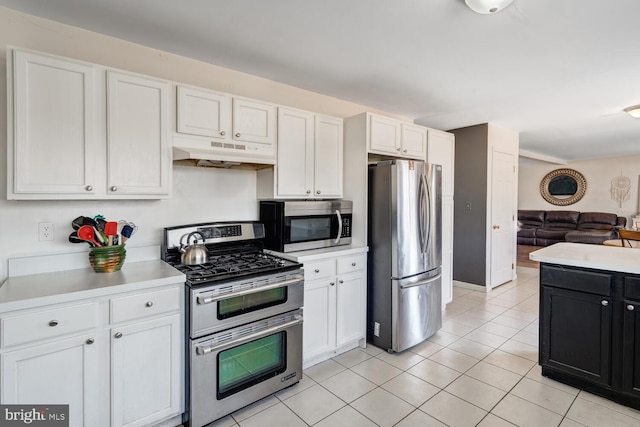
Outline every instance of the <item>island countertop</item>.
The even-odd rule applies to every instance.
[[[640,274],[640,250],[633,248],[628,248],[599,245],[562,242],[551,245],[530,253],[529,258],[534,261],[556,264],[588,268],[629,273]]]

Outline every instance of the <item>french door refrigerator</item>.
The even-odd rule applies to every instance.
[[[368,235],[369,253],[368,282],[367,337],[369,342],[390,352],[399,352],[421,343],[440,329],[442,324],[441,299],[441,166],[418,161],[397,159],[381,161],[369,165],[369,192]]]

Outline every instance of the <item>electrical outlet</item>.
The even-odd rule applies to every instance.
[[[471,203],[472,202],[468,201],[466,202],[465,203],[465,210],[470,211],[471,211]]]
[[[39,241],[53,241],[55,236],[54,237],[55,226],[54,228],[54,223],[50,222],[43,222],[39,223]]]

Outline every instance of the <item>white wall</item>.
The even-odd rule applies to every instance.
[[[598,212],[608,212],[627,217],[628,221],[640,211],[638,200],[640,173],[640,156],[628,156],[622,157],[577,161],[562,165],[557,165],[536,161],[519,164],[519,192],[518,209],[591,211]],[[553,170],[566,167],[574,169],[583,174],[587,182],[587,189],[584,198],[575,204],[564,207],[552,205],[544,200],[540,194],[539,189],[540,182],[547,173]],[[621,206],[611,198],[611,183],[613,179],[621,174],[631,179],[630,199]]]
[[[14,257],[35,254],[87,251],[88,246],[68,243],[67,238],[72,229],[70,222],[79,215],[92,216],[100,213],[109,219],[126,219],[136,223],[140,229],[128,245],[160,244],[162,227],[206,221],[257,220],[256,175],[255,171],[174,166],[173,193],[172,199],[156,201],[6,201],[6,168],[0,166],[0,282],[7,277],[7,259]],[[6,85],[6,46],[16,46],[87,61],[185,83],[340,117],[346,117],[374,109],[186,58],[13,11],[0,7],[0,165],[6,165],[7,130]],[[53,222],[55,226],[55,242],[38,242],[38,222]]]

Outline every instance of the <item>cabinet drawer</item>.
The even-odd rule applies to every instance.
[[[541,277],[540,284],[559,288],[566,289],[606,296],[610,296],[613,278],[613,273],[591,271],[555,266],[543,265],[541,269]]]
[[[305,281],[312,281],[327,278],[336,275],[335,259],[332,258],[327,260],[308,263],[304,263],[304,271]]]
[[[110,314],[111,323],[117,323],[126,321],[155,315],[180,309],[180,288],[172,288],[158,291],[149,292],[111,299],[110,304]]]
[[[635,299],[636,300],[640,300],[640,277],[635,277],[625,276],[624,294],[625,298]]]
[[[0,325],[2,340],[2,346],[5,347],[29,342],[57,337],[81,331],[92,329],[98,327],[98,306],[95,302],[63,307],[4,318],[0,320]]]
[[[337,274],[342,274],[357,271],[363,270],[365,268],[366,260],[366,254],[359,254],[355,255],[347,256],[337,259]]]

